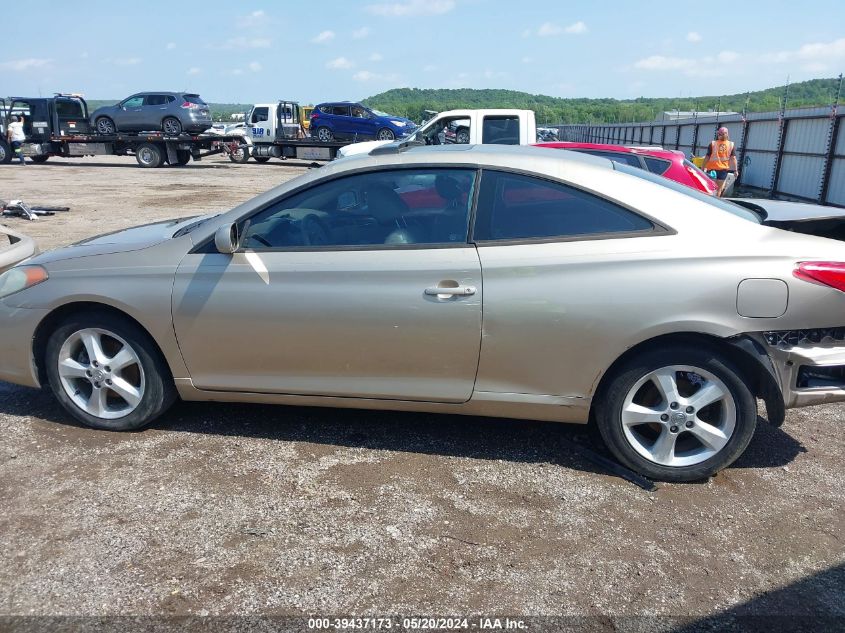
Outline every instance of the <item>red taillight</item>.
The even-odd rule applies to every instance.
[[[817,262],[800,262],[792,273],[796,278],[810,282],[825,285],[836,289],[845,292],[845,263],[837,262],[815,261]]]
[[[311,119],[315,119],[318,118],[318,114],[315,110],[310,116]]]
[[[198,104],[193,103],[185,101],[182,105],[181,103],[181,108],[186,109],[199,108]]]
[[[704,191],[713,195],[716,193],[716,187],[712,180],[703,176],[696,170],[685,165],[685,167],[689,174],[703,187]]]

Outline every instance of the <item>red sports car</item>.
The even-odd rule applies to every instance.
[[[537,146],[558,149],[564,149],[581,152],[603,157],[610,160],[640,168],[665,177],[703,192],[715,196],[717,189],[716,184],[701,170],[684,157],[683,152],[655,147],[641,147],[591,143],[569,142],[549,142],[536,144]]]

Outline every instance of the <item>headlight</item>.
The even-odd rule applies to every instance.
[[[405,122],[401,121],[393,120],[389,120],[391,121],[389,122],[398,127],[403,127],[406,125]]]
[[[34,265],[25,265],[15,267],[0,275],[0,300],[15,293],[38,284],[48,279],[48,273],[42,266]]]

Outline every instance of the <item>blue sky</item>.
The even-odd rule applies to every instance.
[[[783,84],[789,74],[792,81],[834,76],[845,69],[845,1],[833,0],[707,3],[676,0],[672,2],[439,0],[285,1],[146,0],[134,3],[93,0],[82,2],[15,3],[14,22],[21,30],[8,36],[0,56],[0,91],[5,95],[31,96],[59,91],[80,92],[93,99],[120,98],[139,90],[187,90],[199,92],[207,101],[247,103],[285,98],[307,103],[339,99],[357,100],[393,87],[450,88],[503,88],[563,97],[693,96],[760,89]]]

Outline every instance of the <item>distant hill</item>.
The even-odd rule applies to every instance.
[[[643,121],[652,120],[664,111],[675,110],[690,111],[695,109],[699,111],[714,110],[718,103],[721,110],[742,111],[748,98],[748,111],[755,112],[777,110],[784,92],[784,86],[742,94],[715,96],[705,96],[686,98],[640,98],[629,100],[576,98],[568,99],[508,90],[488,89],[426,89],[408,88],[394,89],[369,97],[363,101],[367,106],[419,121],[426,109],[440,111],[459,108],[521,108],[535,110],[539,123],[583,123],[590,122]],[[829,105],[835,96],[838,78],[812,80],[789,85],[788,107]]]

